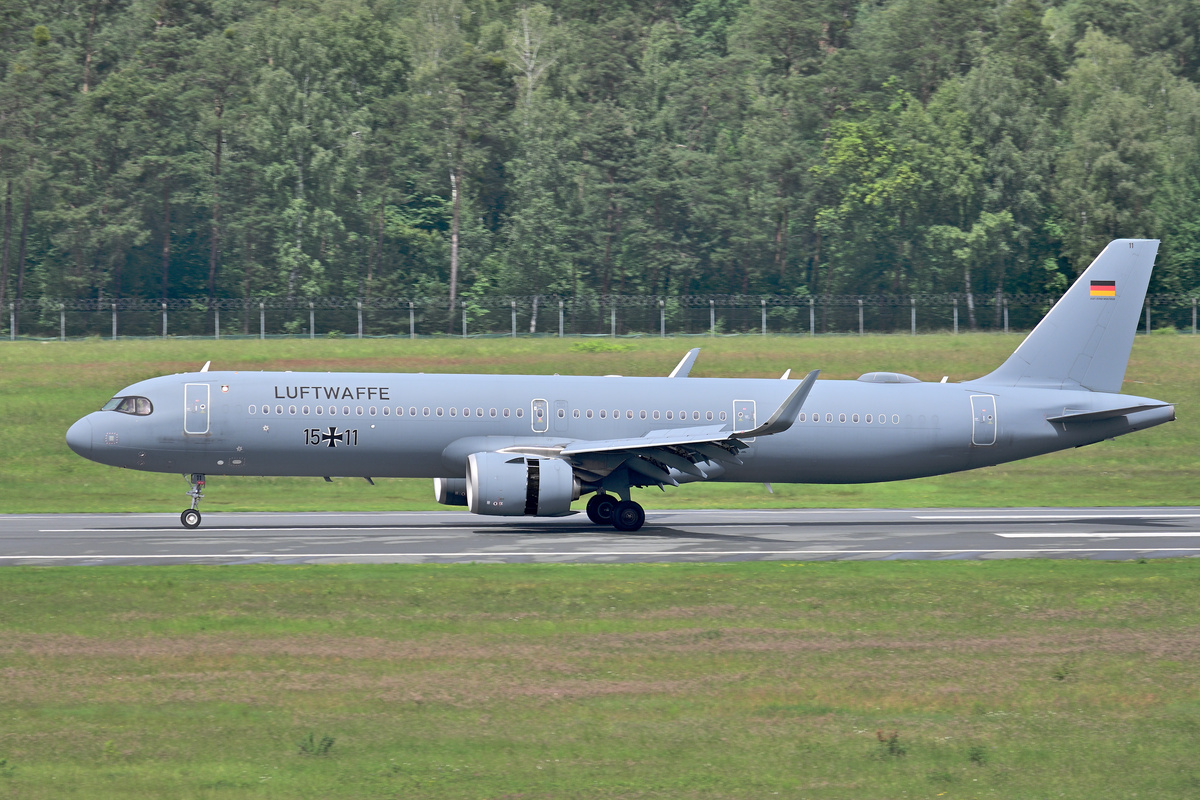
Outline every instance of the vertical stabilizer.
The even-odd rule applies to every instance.
[[[1076,389],[1081,388],[1099,392],[1119,393],[1139,321],[1159,241],[1143,239],[1121,239],[1112,241],[1075,282],[1002,366],[977,381],[984,384]]]

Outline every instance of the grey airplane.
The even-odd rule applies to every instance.
[[[676,486],[685,482],[863,483],[909,479],[983,467],[1093,443],[1174,420],[1172,403],[1120,393],[1159,241],[1122,239],[1111,242],[1007,360],[989,375],[958,383],[927,383],[897,372],[870,372],[855,380],[819,381],[814,370],[801,379],[729,379],[688,377],[698,351],[690,351],[668,377],[493,375],[208,371],[152,378],[124,388],[98,411],[79,419],[65,435],[71,450],[99,463],[136,470],[183,473],[192,505],[180,515],[184,527],[197,528],[206,475],[433,478],[436,501],[490,516],[567,516],[573,501],[591,493],[585,512],[594,523],[636,532],[645,522],[645,510],[630,497],[632,488]]]

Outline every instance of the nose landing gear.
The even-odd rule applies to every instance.
[[[201,524],[201,515],[197,508],[200,500],[203,496],[203,488],[205,484],[205,475],[198,473],[193,473],[186,476],[190,487],[186,494],[192,498],[191,507],[181,513],[181,523],[185,528],[195,529]]]

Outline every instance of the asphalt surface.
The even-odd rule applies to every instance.
[[[582,513],[563,518],[487,518],[459,512],[327,513],[210,513],[195,531],[182,528],[177,514],[56,514],[0,515],[0,565],[327,563],[576,563],[701,562],[759,560],[986,559],[1024,557],[1119,559],[1200,555],[1200,507],[1159,508],[827,510],[650,510],[645,526],[634,535],[592,525]]]

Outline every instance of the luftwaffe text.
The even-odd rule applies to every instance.
[[[280,399],[346,400],[375,400],[386,401],[390,400],[388,387],[345,386],[274,386],[275,398]]]

